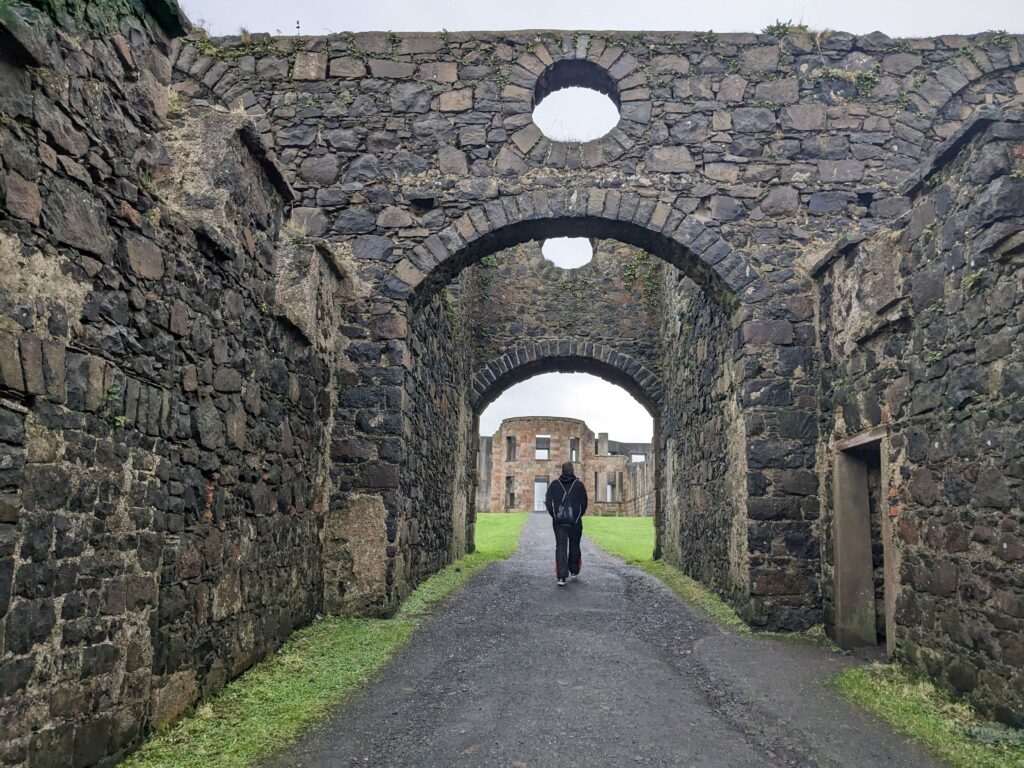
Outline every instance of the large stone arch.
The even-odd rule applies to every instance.
[[[608,346],[574,339],[553,339],[526,342],[479,366],[473,377],[472,405],[478,414],[507,389],[538,374],[552,372],[579,372],[592,374],[622,387],[655,416],[661,404],[663,389],[659,376],[631,357]]]
[[[741,257],[720,234],[693,216],[673,207],[672,199],[596,187],[564,190],[537,190],[504,196],[471,209],[437,234],[412,247],[410,253],[394,267],[392,274],[402,286],[392,286],[392,292],[409,298],[414,310],[467,267],[493,253],[525,241],[555,237],[594,237],[613,238],[645,250],[680,269],[730,311],[740,304],[759,301],[767,295],[767,283],[754,265]]]

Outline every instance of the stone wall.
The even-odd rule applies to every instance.
[[[670,562],[683,568],[687,573],[728,597],[748,618],[752,618],[747,600],[750,591],[748,562],[745,465],[743,453],[747,429],[739,415],[733,357],[734,334],[729,315],[687,277],[670,275],[664,298],[666,309],[661,334],[667,345],[662,366],[665,378],[665,396],[659,422],[658,459],[661,463],[662,503],[657,527],[658,551]]]
[[[1024,502],[1024,345],[1021,308],[1024,291],[1024,114],[1019,111],[982,115],[943,146],[917,182],[909,184],[901,203],[902,215],[864,237],[847,239],[814,265],[820,280],[821,349],[823,358],[821,472],[823,580],[827,622],[834,622],[831,458],[840,441],[873,429],[880,440],[884,500],[878,513],[891,533],[889,544],[895,565],[891,574],[890,643],[897,656],[1010,723],[1024,723],[1024,659],[1021,655],[1024,620],[1022,509]]]
[[[473,356],[465,352],[470,346],[469,314],[461,308],[471,301],[469,280],[464,280],[457,299],[448,291],[434,297],[428,306],[416,313],[411,330],[410,350],[411,360],[406,409],[411,421],[411,432],[406,432],[403,452],[401,493],[406,512],[399,530],[399,556],[407,565],[409,573],[404,580],[396,573],[395,582],[399,599],[421,580],[466,551],[472,540],[468,527],[473,523],[474,476],[477,447],[470,402],[470,387]]]
[[[563,269],[544,258],[540,241],[528,242],[494,254],[471,268],[479,287],[479,298],[474,305],[473,343],[478,361],[489,361],[522,343],[525,338],[531,341],[572,339],[581,342],[604,345],[641,363],[657,374],[660,363],[659,308],[662,276],[660,261],[644,251],[615,241],[602,240],[595,243],[593,260],[576,269]]]
[[[0,11],[0,283],[0,585],[0,762],[6,765],[111,765],[142,737],[261,658],[321,609],[320,531],[327,492],[325,441],[334,383],[330,318],[322,315],[315,338],[279,310],[277,272],[278,242],[292,191],[247,121],[235,116],[188,110],[169,99],[169,36],[182,32],[174,4],[148,2],[160,18],[136,15],[135,4],[114,2],[58,12],[7,4]],[[306,275],[288,280],[333,303],[344,281],[330,258],[306,252]]]
[[[183,41],[174,63],[181,93],[241,107],[279,157],[301,198],[297,213],[316,235],[353,250],[360,282],[371,287],[372,297],[355,315],[358,354],[389,361],[385,367],[352,360],[356,386],[368,388],[406,376],[400,361],[389,358],[392,343],[409,342],[410,320],[467,267],[522,242],[561,235],[613,239],[641,248],[684,273],[722,308],[737,336],[733,374],[739,431],[728,464],[749,475],[742,484],[756,511],[743,520],[702,529],[707,553],[740,541],[750,525],[758,529],[745,556],[751,578],[732,580],[754,594],[748,614],[756,623],[797,629],[821,615],[812,514],[814,490],[791,479],[815,468],[813,344],[813,286],[797,264],[802,250],[821,247],[859,224],[877,225],[901,213],[900,185],[915,174],[919,161],[985,102],[1003,103],[1023,91],[1020,39],[1004,34],[913,40],[834,33],[773,36],[747,34],[522,32],[471,34],[344,34],[297,39],[262,37]],[[518,376],[596,360],[655,409],[662,403],[660,378],[636,360],[622,360],[612,344],[591,344],[574,337],[499,349],[473,373],[474,407]],[[620,124],[605,137],[582,145],[547,140],[530,118],[534,102],[550,90],[556,63],[570,61],[569,71],[598,74],[620,106]],[[387,436],[359,431],[360,456],[348,469],[344,494],[386,497],[366,479],[399,469],[380,452]],[[408,423],[408,413],[388,404],[383,412],[361,416]],[[340,494],[336,512],[347,514]]]
[[[1004,115],[957,144],[956,138],[985,105],[1006,105],[1024,93],[1021,38],[1001,33],[907,41],[871,34],[516,33],[170,39],[188,28],[170,0],[5,4],[0,9],[0,255],[0,364],[0,594],[3,760],[38,766],[59,755],[77,766],[113,760],[142,735],[262,656],[322,607],[356,613],[388,613],[420,579],[472,544],[473,413],[516,378],[546,370],[596,370],[624,385],[657,415],[662,550],[726,595],[759,627],[800,628],[818,619],[830,600],[830,527],[828,464],[838,441],[874,423],[886,428],[881,482],[897,496],[880,529],[898,533],[900,585],[893,613],[895,652],[1010,720],[1020,722],[1019,591],[1019,338],[1019,123]],[[624,242],[665,262],[666,312],[657,346],[637,317],[635,289],[616,315],[608,298],[626,287],[606,271],[608,293],[578,297],[580,308],[604,302],[600,325],[569,318],[565,337],[507,339],[478,360],[469,331],[481,319],[470,311],[489,255],[556,235]],[[544,139],[530,114],[565,61],[602,79],[620,106],[619,126],[583,146]],[[920,162],[943,169],[919,182]]]

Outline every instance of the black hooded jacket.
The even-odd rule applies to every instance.
[[[554,517],[554,509],[561,504],[564,494],[571,492],[568,501],[577,515],[577,520],[586,512],[588,504],[587,493],[583,482],[574,476],[562,474],[555,482],[550,484],[546,492],[545,506],[549,516]],[[572,481],[576,481],[574,487]]]

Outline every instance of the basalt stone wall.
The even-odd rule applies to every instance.
[[[657,457],[662,471],[661,513],[657,523],[658,549],[663,557],[732,600],[749,615],[746,599],[750,591],[747,549],[745,472],[742,447],[745,443],[745,426],[738,414],[736,385],[733,373],[733,330],[729,314],[689,279],[671,274],[664,295],[665,310],[661,333],[666,345],[662,368],[665,374],[665,395],[660,417]]]
[[[816,287],[798,257],[857,229],[922,229],[905,247],[913,316],[878,331],[931,341],[949,328],[951,373],[938,360],[896,359],[914,393],[904,419],[927,432],[950,420],[947,443],[903,435],[909,540],[901,569],[906,656],[985,702],[1020,701],[1012,645],[1003,640],[1016,618],[1019,485],[1008,430],[1016,423],[1013,350],[998,351],[1019,302],[1008,299],[1016,257],[981,209],[1015,211],[1016,170],[976,181],[957,173],[908,192],[920,162],[986,104],[1004,104],[1024,93],[1020,38],[1004,34],[897,41],[880,34],[752,35],[533,32],[168,41],[187,26],[170,1],[4,4],[0,13],[0,162],[3,310],[0,345],[0,595],[4,666],[3,759],[40,765],[55,754],[79,766],[107,759],[269,650],[321,606],[368,613],[390,610],[418,580],[471,543],[472,512],[457,500],[471,492],[472,416],[478,381],[512,364],[511,349],[492,361],[475,361],[459,295],[450,310],[443,289],[481,258],[532,239],[568,235],[620,240],[666,260],[704,292],[694,315],[709,356],[695,370],[676,329],[665,343],[662,374],[696,410],[690,422],[668,413],[660,440],[667,463],[700,423],[743,425],[713,449],[730,477],[698,552],[733,552],[746,534],[746,566],[699,569],[760,625],[795,628],[814,620],[820,603],[806,474],[828,449],[806,424],[819,404],[813,352]],[[531,121],[533,102],[576,74],[607,89],[620,106],[621,123],[604,138],[584,145],[550,142]],[[606,345],[563,339],[514,350],[517,362],[588,356],[616,371],[654,404],[669,390],[652,370]],[[926,262],[929,201],[964,209],[939,225],[949,274]],[[832,312],[854,288],[822,278],[826,346],[846,328]],[[879,366],[846,347],[851,368],[822,355],[829,377],[865,383]],[[688,365],[718,388],[715,403],[678,381]],[[194,109],[241,106],[220,122]],[[726,500],[746,495],[739,517],[720,513]],[[958,266],[957,240],[970,246],[976,263]],[[954,190],[968,182],[981,192],[978,205]],[[970,522],[970,543],[961,551],[955,530]],[[842,430],[861,412],[844,400]],[[1017,139],[991,128],[1009,156]],[[951,381],[953,418],[940,419]]]
[[[595,243],[593,259],[582,266],[568,270],[558,267],[543,256],[541,242],[530,242],[493,254],[471,268],[478,286],[478,299],[472,307],[473,321],[472,332],[476,358],[481,361],[490,361],[525,341],[573,339],[580,342],[601,344],[630,357],[655,372],[659,370],[661,354],[659,305],[663,278],[660,261],[643,250],[614,241],[602,240]]]
[[[243,108],[276,154],[301,199],[296,215],[314,235],[352,249],[360,280],[373,291],[353,325],[361,355],[374,343],[388,370],[354,361],[355,385],[365,388],[406,375],[388,356],[392,343],[411,340],[373,330],[377,322],[410,333],[412,316],[466,267],[525,240],[563,235],[612,238],[643,248],[675,265],[724,308],[738,337],[732,381],[747,432],[742,453],[745,493],[772,519],[748,545],[765,547],[749,585],[765,592],[752,602],[778,614],[763,621],[774,626],[803,626],[821,610],[817,575],[810,569],[784,570],[817,545],[800,499],[787,476],[816,466],[816,437],[804,422],[815,407],[813,286],[796,261],[805,248],[821,248],[852,227],[881,225],[906,211],[901,188],[930,149],[957,130],[980,104],[1005,102],[1022,92],[1020,38],[1004,34],[913,40],[843,33],[767,35],[530,32],[509,33],[343,34],[324,37],[193,40],[182,42],[175,55],[177,86],[184,94]],[[531,121],[533,103],[554,87],[597,83],[618,102],[622,120],[606,137],[583,145],[549,141]],[[379,451],[388,436],[367,432],[358,434],[368,458],[353,463],[346,493],[384,499],[381,490],[362,480],[364,463],[388,464]],[[485,379],[511,364],[511,349],[496,361],[480,361]],[[560,348],[522,349],[522,357],[557,358]],[[704,535],[737,541],[733,530],[715,526]],[[388,405],[383,420],[408,418],[398,406]]]
[[[138,3],[4,4],[0,17],[0,500],[0,761],[5,765],[111,765],[151,729],[169,720],[271,651],[297,626],[310,621],[321,605],[320,529],[326,492],[325,453],[332,373],[326,338],[311,340],[277,308],[276,246],[291,191],[246,120],[173,108],[168,117],[169,37],[182,29],[173,3],[147,3],[155,15],[141,14]],[[324,273],[317,283],[329,294],[341,278],[307,256],[305,273]]]
[[[417,583],[465,552],[472,541],[474,481],[477,446],[470,396],[473,356],[465,351],[470,348],[469,314],[463,308],[472,302],[472,280],[467,278],[459,285],[440,294],[414,316],[409,345],[411,360],[405,408],[408,418],[402,446],[401,499],[397,500],[404,512],[398,521],[396,570],[393,585],[396,604]]]
[[[888,490],[881,511],[890,532],[895,563],[892,614],[896,655],[1010,723],[1024,723],[1024,582],[1024,335],[1024,114],[1019,110],[982,115],[943,146],[918,183],[907,188],[903,215],[861,241],[846,240],[819,262],[822,371],[822,549],[826,619],[833,621],[830,459],[837,441],[874,429],[881,438],[882,486]]]

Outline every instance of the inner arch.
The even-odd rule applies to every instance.
[[[524,344],[495,359],[486,362],[478,368],[473,377],[473,408],[478,415],[503,393],[515,385],[542,373],[587,373],[621,387],[644,407],[652,417],[657,417],[662,397],[662,385],[659,377],[631,357],[599,344],[594,344],[569,340],[559,340]]]
[[[466,268],[495,253],[522,243],[562,237],[581,237],[614,239],[642,249],[678,268],[719,303],[728,313],[735,309],[738,302],[735,292],[712,267],[726,257],[728,250],[725,242],[707,232],[701,232],[693,238],[702,248],[702,256],[698,256],[680,242],[660,232],[632,222],[592,215],[560,215],[547,218],[528,219],[490,228],[486,218],[479,224],[488,230],[433,267],[409,297],[415,312],[434,295],[455,279]],[[502,209],[501,216],[507,218],[501,203],[490,203]]]

